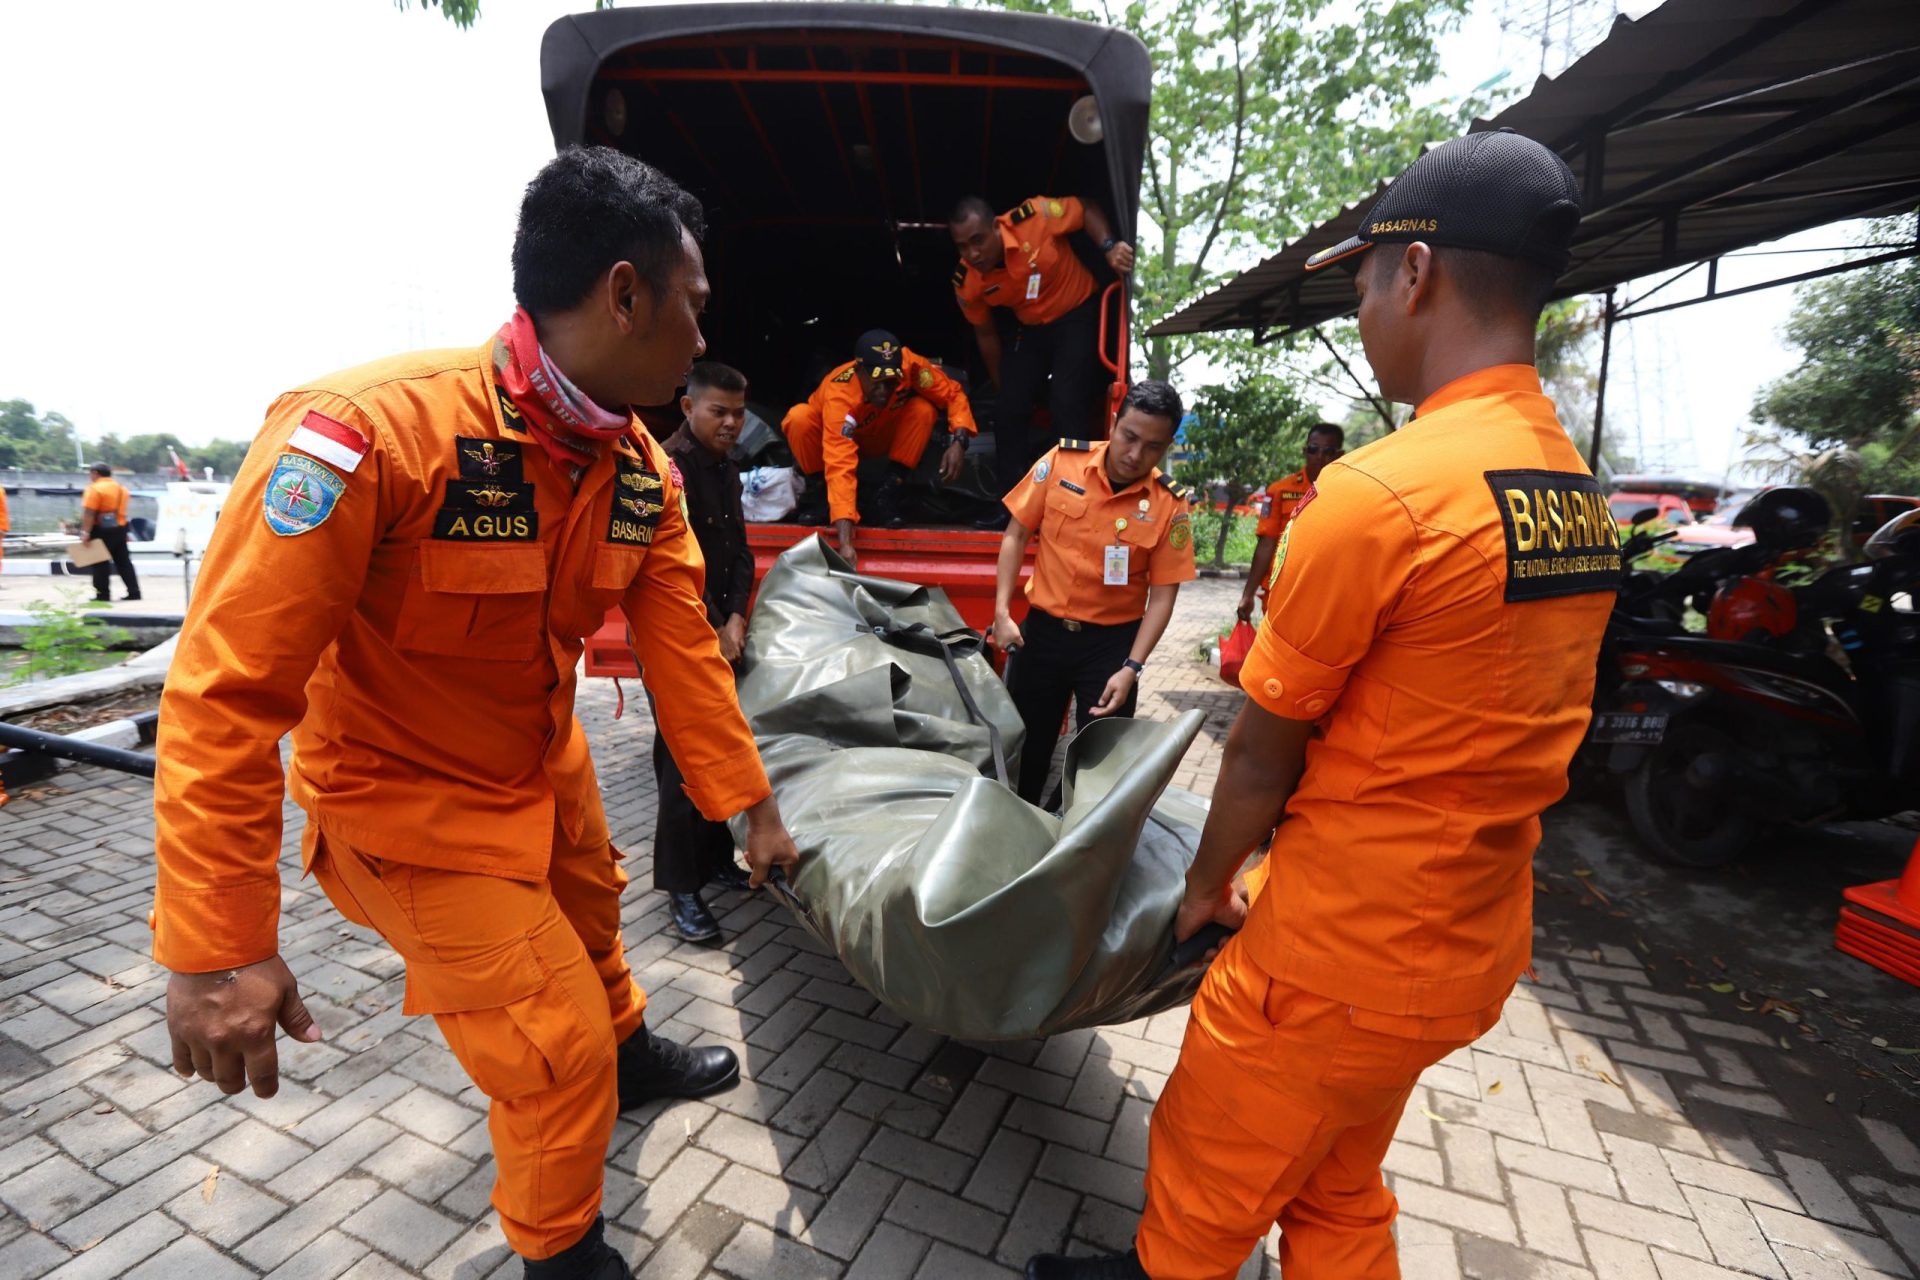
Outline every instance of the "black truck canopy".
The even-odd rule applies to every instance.
[[[1913,0],[1669,0],[1639,20],[1619,19],[1601,45],[1475,130],[1508,127],[1557,150],[1583,184],[1585,213],[1558,296],[1590,293],[1838,220],[1912,211],[1920,200],[1920,4]],[[1350,314],[1357,304],[1346,272],[1305,273],[1305,258],[1354,234],[1377,191],[1153,328],[1155,336],[1251,328],[1257,341]],[[1630,305],[1610,319],[1633,315]]]
[[[807,394],[824,369],[849,357],[853,338],[867,327],[889,327],[915,349],[963,368],[977,360],[971,335],[953,301],[951,277],[957,258],[945,225],[954,201],[975,193],[1006,209],[1035,194],[1077,195],[1102,204],[1124,236],[1133,234],[1145,141],[1151,70],[1143,47],[1129,34],[1089,24],[1035,15],[914,6],[820,3],[729,3],[618,9],[562,18],[547,29],[541,52],[542,84],[555,145],[613,145],[664,170],[703,199],[709,222],[706,252],[715,294],[707,325],[711,357],[741,366],[753,382],[753,399],[777,412]],[[1068,133],[1069,109],[1087,93],[1097,99],[1103,137],[1091,146]]]

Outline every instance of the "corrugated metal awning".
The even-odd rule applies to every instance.
[[[1473,129],[1511,128],[1557,150],[1583,184],[1585,213],[1558,296],[1588,293],[1838,220],[1911,211],[1920,203],[1920,4],[1913,0],[1672,0],[1638,20],[1618,19],[1606,40],[1556,78],[1540,78],[1531,94]],[[1153,327],[1151,336],[1252,328],[1256,341],[1347,315],[1356,307],[1351,280],[1343,271],[1304,272],[1306,257],[1353,234],[1379,189],[1262,262]]]

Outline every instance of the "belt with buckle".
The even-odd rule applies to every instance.
[[[1056,619],[1064,629],[1070,632],[1078,632],[1082,631],[1085,625],[1080,621],[1069,619],[1062,618]]]

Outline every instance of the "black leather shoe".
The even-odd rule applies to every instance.
[[[1011,513],[1003,509],[973,522],[973,527],[980,530],[994,531],[1003,530],[1007,527],[1011,519]]]
[[[728,1090],[739,1082],[739,1062],[731,1050],[719,1047],[692,1049],[652,1035],[643,1025],[619,1047],[617,1058],[617,1089],[619,1110],[625,1111],[659,1098],[697,1098]]]
[[[750,872],[736,864],[730,863],[714,872],[708,881],[727,890],[745,891],[750,888]]]
[[[597,1217],[584,1237],[561,1253],[542,1260],[523,1259],[525,1280],[632,1280],[632,1273],[625,1259],[604,1240],[604,1217]]]
[[[676,932],[688,942],[701,944],[714,942],[722,936],[720,926],[697,892],[670,893],[671,919]]]
[[[1036,1255],[1029,1260],[1025,1272],[1026,1280],[1150,1280],[1133,1250],[1125,1254],[1100,1257],[1068,1257],[1050,1254]]]
[[[140,594],[136,593],[123,596],[121,601],[130,602],[139,601],[143,598]]]

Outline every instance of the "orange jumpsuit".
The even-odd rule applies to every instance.
[[[1407,427],[1327,466],[1275,559],[1270,606],[1240,680],[1251,699],[1278,717],[1319,722],[1245,928],[1222,950],[1195,998],[1183,1051],[1151,1120],[1147,1205],[1135,1243],[1153,1280],[1211,1280],[1232,1275],[1277,1219],[1283,1272],[1292,1280],[1386,1280],[1400,1275],[1389,1229],[1397,1208],[1379,1166],[1419,1072],[1490,1028],[1530,953],[1533,856],[1543,810],[1565,792],[1567,765],[1585,731],[1599,643],[1619,579],[1619,538],[1602,493],[1559,424],[1531,365],[1486,368],[1437,390]]]
[[[855,368],[860,361],[849,361],[829,374],[806,401],[792,406],[781,423],[800,470],[812,474],[826,472],[831,521],[857,520],[857,471],[859,459],[886,456],[908,469],[918,465],[933,430],[937,409],[947,413],[950,430],[977,436],[977,428],[965,390],[936,364],[902,346],[902,375],[888,403],[880,407],[867,403]]]
[[[472,1081],[492,1100],[489,1120],[499,1171],[494,1196],[508,1241],[524,1257],[547,1257],[577,1240],[594,1220],[615,1108],[615,1046],[639,1026],[645,1001],[627,969],[619,935],[620,873],[573,696],[583,640],[615,605],[625,611],[666,734],[704,814],[724,819],[770,793],[701,600],[703,564],[663,450],[642,430],[572,481],[556,471],[496,382],[492,347],[404,356],[334,375],[278,399],[241,469],[210,546],[163,697],[155,796],[158,876],[154,958],[174,971],[205,972],[256,962],[276,954],[283,785],[278,740],[292,730],[291,795],[309,814],[302,858],[346,917],[377,928],[406,960],[405,1012],[433,1014]]]

